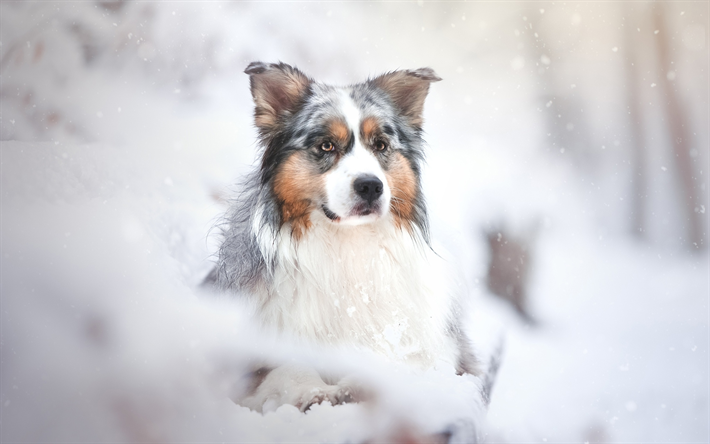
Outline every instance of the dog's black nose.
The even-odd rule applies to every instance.
[[[359,177],[354,181],[353,186],[356,193],[370,204],[381,196],[383,192],[383,183],[376,177],[372,175],[364,175]]]

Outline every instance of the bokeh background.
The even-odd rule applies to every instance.
[[[708,3],[701,2],[390,2],[4,1],[0,5],[0,138],[2,142],[2,407],[4,440],[75,439],[175,440],[168,427],[189,410],[174,409],[158,417],[130,412],[161,411],[161,399],[176,392],[164,386],[146,408],[144,399],[118,396],[105,385],[128,384],[120,393],[138,393],[163,377],[185,350],[173,346],[150,372],[135,364],[137,352],[152,356],[174,337],[171,327],[158,327],[162,305],[194,298],[194,289],[209,269],[217,240],[210,228],[224,208],[221,202],[257,156],[246,65],[252,61],[284,61],[322,82],[345,85],[400,68],[432,67],[444,80],[432,85],[425,109],[428,162],[424,180],[439,249],[449,252],[464,284],[474,340],[484,356],[505,338],[503,360],[487,418],[485,437],[489,442],[707,442],[710,438],[708,335],[710,280],[708,259],[709,89]],[[230,415],[209,404],[199,382],[203,367],[178,380],[192,388],[178,403],[217,409],[213,422],[192,422],[177,436],[200,436],[204,428],[226,427],[239,439],[287,440],[289,433],[256,435],[244,411],[230,430]],[[203,308],[193,329],[234,322]],[[347,428],[339,435],[321,435],[312,424],[312,439],[369,438]],[[178,328],[189,311],[181,301],[164,324]],[[92,427],[78,427],[87,411],[100,416]],[[80,376],[93,365],[125,369]],[[123,345],[112,351],[97,351],[113,338]],[[147,304],[140,321],[131,304]],[[227,346],[213,337],[210,351]],[[153,335],[153,349],[143,343]]]

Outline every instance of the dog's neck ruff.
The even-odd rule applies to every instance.
[[[434,277],[446,274],[432,268],[442,265],[418,234],[396,227],[390,214],[371,224],[355,226],[344,226],[331,222],[322,212],[312,214],[313,226],[298,240],[292,238],[288,224],[283,226],[275,240],[274,265],[268,284],[260,288],[260,317],[265,324],[302,337],[333,345],[353,345],[376,351],[389,357],[429,367],[439,360],[455,355],[446,334],[452,308],[445,303],[445,283]]]

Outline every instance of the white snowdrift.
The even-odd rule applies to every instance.
[[[249,309],[234,299],[203,293],[181,277],[181,264],[169,254],[180,225],[192,222],[171,219],[151,208],[150,190],[125,186],[131,174],[111,159],[120,158],[120,150],[104,146],[57,146],[50,144],[3,142],[2,295],[3,319],[2,384],[3,440],[20,442],[83,441],[174,442],[178,441],[357,442],[375,438],[384,439],[402,433],[454,432],[461,439],[469,440],[483,412],[478,378],[433,370],[421,374],[406,366],[395,365],[373,355],[316,348],[261,331],[249,321]],[[371,404],[317,405],[304,415],[291,405],[263,415],[234,404],[229,398],[242,388],[242,377],[254,361],[302,362],[322,370],[357,375],[378,394]]]

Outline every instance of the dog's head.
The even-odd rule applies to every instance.
[[[426,211],[420,189],[420,164],[423,159],[421,132],[423,104],[431,82],[441,80],[430,68],[390,72],[362,83],[346,87],[334,87],[315,82],[297,69],[283,63],[273,64],[254,62],[244,71],[250,75],[251,89],[255,104],[255,121],[264,148],[260,172],[261,184],[271,190],[273,199],[277,202],[281,223],[290,223],[295,237],[299,237],[312,226],[314,214],[324,214],[331,223],[357,225],[370,223],[389,216],[397,226],[412,230],[416,227],[427,237]]]

